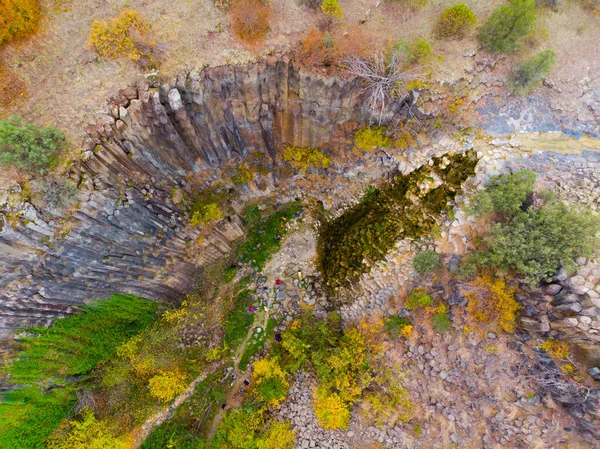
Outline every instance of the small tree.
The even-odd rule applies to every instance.
[[[243,40],[249,43],[255,43],[264,39],[270,28],[270,22],[272,14],[272,9],[268,6],[264,4],[259,0],[236,0],[231,8],[232,26],[236,35]]]
[[[516,94],[522,95],[526,95],[542,81],[549,73],[555,61],[555,53],[551,50],[544,50],[528,60],[522,62],[516,66],[509,79],[509,84]]]
[[[419,309],[427,307],[432,305],[433,301],[431,297],[425,292],[421,290],[416,290],[406,299],[406,309],[410,311],[411,310]]]
[[[342,10],[337,0],[324,0],[321,4],[321,9],[324,14],[337,18],[342,18],[343,14]]]
[[[518,40],[526,35],[530,30],[533,24],[535,16],[534,10],[535,6],[534,0],[511,0],[509,5],[502,6],[495,10],[479,31],[479,41],[488,51],[495,52],[505,53],[509,54],[515,52],[518,48]]]
[[[469,210],[470,213],[476,216],[480,216],[486,213],[495,212],[501,214],[516,214],[521,208],[526,199],[533,191],[536,180],[536,176],[535,172],[527,170],[522,170],[512,174],[508,174],[497,176],[492,176],[486,185],[484,190],[480,191],[472,200]]]
[[[463,3],[461,3],[446,9],[440,16],[434,28],[434,34],[436,38],[445,40],[450,39],[460,39],[464,38],[469,29],[475,24],[477,20],[472,10]]]
[[[39,128],[31,124],[25,123],[19,116],[13,116],[8,120],[0,120],[0,165],[12,164],[23,170],[34,171],[42,174],[56,163],[57,152],[64,146],[65,142],[63,133],[57,129],[52,127]]]

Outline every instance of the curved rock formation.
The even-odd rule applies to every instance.
[[[231,160],[242,160],[250,153],[261,152],[276,162],[278,150],[284,145],[305,147],[328,141],[334,127],[348,120],[367,122],[371,115],[355,92],[356,80],[327,79],[300,71],[286,58],[272,58],[262,63],[240,67],[218,67],[179,76],[167,84],[152,87],[143,77],[138,87],[122,90],[110,104],[104,122],[89,127],[90,147],[83,160],[71,169],[70,176],[79,186],[82,193],[81,205],[69,219],[68,230],[30,204],[19,200],[19,185],[0,196],[0,339],[9,338],[14,328],[46,324],[56,317],[65,315],[89,298],[102,298],[115,291],[159,299],[179,298],[198,281],[203,265],[229,252],[232,242],[243,234],[240,217],[231,216],[220,222],[205,243],[201,254],[189,258],[185,244],[198,236],[198,231],[186,229],[182,220],[182,211],[169,197],[173,186],[186,186],[186,177],[204,169],[216,169]],[[405,99],[389,105],[387,120],[407,111]]]

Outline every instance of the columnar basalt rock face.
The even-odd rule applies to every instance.
[[[103,122],[89,127],[90,145],[82,161],[73,167],[69,175],[81,188],[81,205],[69,219],[69,231],[27,202],[18,201],[20,186],[0,194],[0,339],[9,338],[14,328],[46,324],[56,317],[70,313],[89,298],[102,298],[115,291],[159,299],[178,299],[202,277],[202,266],[229,252],[232,242],[243,235],[243,224],[238,216],[231,216],[217,224],[200,253],[190,257],[187,250],[188,243],[197,238],[199,231],[186,228],[183,212],[169,197],[173,186],[186,187],[186,177],[204,169],[216,169],[231,160],[241,160],[253,152],[262,152],[275,161],[282,145],[313,146],[327,141],[335,125],[351,120],[366,123],[370,114],[355,93],[356,80],[323,79],[300,71],[287,60],[274,58],[263,63],[241,67],[218,67],[180,76],[168,83],[154,88],[142,79],[138,87],[125,89],[109,105]],[[389,118],[400,105],[390,104]]]

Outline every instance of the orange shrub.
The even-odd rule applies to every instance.
[[[313,28],[309,32],[306,37],[299,42],[295,52],[299,63],[306,67],[330,66],[335,58],[335,53],[333,40],[332,39],[330,45],[325,38],[325,33],[320,32]]]
[[[0,0],[0,44],[13,40],[25,37],[35,31],[40,17],[40,9],[38,0]]]
[[[235,34],[243,40],[249,43],[255,43],[265,38],[270,28],[270,22],[272,14],[272,9],[268,6],[264,4],[259,0],[236,0],[233,4],[231,8],[232,26]]]

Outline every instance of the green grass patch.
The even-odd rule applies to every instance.
[[[233,349],[237,348],[247,334],[248,327],[254,322],[254,315],[249,313],[248,309],[252,304],[252,294],[250,290],[243,290],[235,296],[233,303],[233,308],[227,314],[224,321],[224,342],[228,347]]]
[[[146,327],[154,320],[157,306],[155,302],[128,295],[113,295],[111,298],[83,308],[83,313],[60,319],[51,327],[31,330],[37,337],[26,337],[21,344],[22,350],[12,362],[3,369],[11,383],[22,387],[4,394],[0,403],[0,448],[29,449],[43,448],[45,440],[67,415],[76,401],[76,392],[85,378],[77,382],[66,382],[67,376],[83,376],[99,364],[111,358],[120,344]]]
[[[435,331],[439,333],[443,333],[447,331],[450,327],[452,322],[448,313],[446,312],[439,312],[434,314],[432,318],[432,324]]]
[[[260,271],[271,256],[279,250],[280,246],[280,240],[284,236],[287,223],[292,220],[300,209],[299,205],[296,202],[287,204],[279,210],[274,212],[267,216],[263,216],[258,205],[250,207],[244,212],[244,221],[248,230],[248,234],[247,241],[241,245],[240,250],[241,257],[244,262],[248,262]]]
[[[267,340],[273,336],[273,331],[278,322],[274,318],[270,318],[267,324],[267,328],[262,330],[259,334],[255,331],[253,336],[249,341],[240,359],[239,366],[240,370],[245,370],[248,366],[252,358],[262,350]]]

